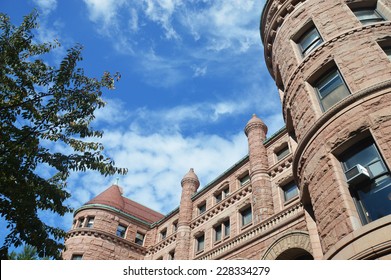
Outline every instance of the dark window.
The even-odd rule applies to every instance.
[[[322,40],[320,35],[315,26],[313,26],[309,29],[298,39],[297,44],[298,44],[303,55],[304,57],[308,54],[324,41]]]
[[[174,223],[173,221],[172,228],[173,233],[177,231],[178,223],[178,221],[175,221]]]
[[[144,234],[137,232],[136,235],[135,239],[135,243],[141,246],[143,245],[145,236]]]
[[[170,260],[174,260],[175,258],[175,250],[171,251],[170,251],[168,255],[168,259]]]
[[[241,186],[245,185],[250,182],[250,177],[248,173],[247,175],[246,175],[239,179],[240,180],[240,184]]]
[[[116,235],[122,238],[124,238],[125,237],[126,227],[127,226],[119,225],[118,225],[116,233]]]
[[[78,227],[80,228],[84,226],[84,218],[80,218],[78,222],[79,222]]]
[[[214,241],[217,242],[223,239],[224,239],[230,235],[230,221],[229,219],[222,222],[214,227]]]
[[[335,104],[346,97],[350,94],[348,89],[345,84],[338,70],[335,69],[329,73],[315,84],[315,88],[316,88],[321,105],[323,110],[326,111]]]
[[[204,234],[201,235],[196,238],[196,246],[197,252],[199,252],[204,250],[205,240]]]
[[[206,202],[202,203],[202,204],[198,206],[198,210],[199,214],[201,214],[205,212],[206,210]]]
[[[161,240],[165,239],[167,236],[167,229],[165,229],[160,232],[160,236]]]
[[[216,194],[215,195],[215,202],[217,203],[221,201],[226,198],[229,194],[229,188],[226,188],[224,189],[220,192]]]
[[[366,25],[378,22],[384,21],[384,19],[380,13],[374,8],[369,8],[365,9],[357,9],[353,10],[353,12],[360,22],[364,25]]]
[[[298,188],[294,181],[291,182],[283,186],[282,188],[284,192],[284,200],[287,201],[288,201],[297,196],[298,196]]]
[[[391,180],[390,173],[372,139],[362,142],[361,142],[351,148],[341,155],[340,159],[347,178],[352,195],[353,196],[362,221],[365,224],[385,216],[391,214],[391,205],[390,201],[391,197]],[[361,171],[363,166],[365,172]],[[353,177],[358,178],[360,179],[354,179]],[[359,168],[356,167],[360,164]]]
[[[220,241],[222,238],[222,224],[217,225],[214,229],[215,229],[215,241]]]
[[[290,147],[287,146],[283,147],[283,148],[279,150],[275,153],[278,161],[282,159],[290,153],[289,148]]]
[[[240,211],[241,217],[241,225],[244,226],[245,226],[251,223],[252,221],[252,208],[250,207],[248,207],[243,210]]]
[[[88,217],[86,227],[91,228],[93,227],[94,223],[94,217]]]
[[[391,61],[391,47],[388,47],[383,49],[386,54]]]
[[[74,254],[73,256],[72,254],[71,260],[82,260],[82,255],[80,254]]]

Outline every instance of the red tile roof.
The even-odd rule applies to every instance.
[[[156,222],[166,216],[140,204],[122,196],[122,190],[118,185],[113,185],[107,189],[84,205],[93,204],[101,204],[113,207],[119,210],[149,223]]]

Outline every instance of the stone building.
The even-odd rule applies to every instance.
[[[179,208],[164,216],[122,196],[120,187],[114,185],[75,212],[74,223],[65,240],[66,249],[63,253],[64,259],[195,259],[199,260],[218,259],[391,259],[391,22],[391,0],[267,0],[262,13],[260,29],[267,67],[277,86],[280,95],[286,127],[267,139],[267,126],[254,115],[244,128],[248,138],[249,154],[212,182],[200,189],[198,179],[192,168],[181,181],[182,193]]]

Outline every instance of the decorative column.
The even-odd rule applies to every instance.
[[[250,167],[250,175],[252,187],[252,203],[254,219],[254,223],[256,224],[268,218],[273,214],[273,205],[271,185],[271,181],[267,171],[268,169],[268,161],[266,148],[263,144],[266,138],[267,130],[267,126],[254,114],[245,127],[245,133],[248,139]]]
[[[177,234],[177,239],[175,255],[175,259],[180,260],[185,260],[189,259],[190,255],[190,251],[191,233],[190,223],[192,218],[193,207],[193,203],[191,197],[197,190],[200,184],[197,176],[194,172],[192,167],[189,172],[185,175],[181,182],[182,188],[182,192],[179,210],[179,214]]]

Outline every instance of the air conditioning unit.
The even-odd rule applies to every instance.
[[[369,172],[366,168],[359,164],[357,164],[352,168],[345,172],[345,174],[347,181],[348,184],[356,184],[361,182],[370,178],[370,176]]]

